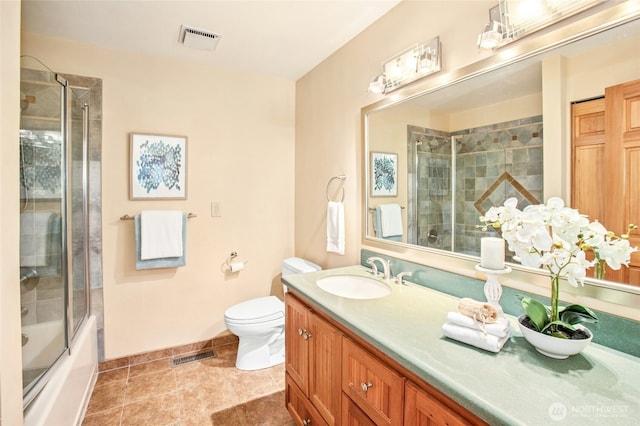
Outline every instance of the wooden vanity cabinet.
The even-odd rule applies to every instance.
[[[435,426],[486,425],[485,423],[384,354],[345,328],[319,312],[315,311],[289,291],[285,298],[286,323],[285,327],[286,361],[286,407],[297,424],[301,426],[329,425],[360,426],[410,425]]]
[[[333,326],[310,310],[306,305],[296,298],[287,293],[286,300],[286,319],[285,332],[287,380],[297,385],[299,390],[323,418],[326,425],[339,425],[340,407],[340,383],[342,334]],[[287,396],[288,406],[290,401]]]
[[[416,385],[407,381],[405,389],[404,422],[404,426],[465,426],[470,424],[456,413],[445,406],[430,394],[423,391]]]
[[[291,378],[291,376],[287,374],[285,380],[285,389],[286,407],[296,424],[306,426],[327,426],[327,423],[315,408],[308,398],[304,395],[295,382]]]
[[[342,367],[342,390],[350,398],[378,425],[403,425],[404,378],[346,337],[343,340]]]

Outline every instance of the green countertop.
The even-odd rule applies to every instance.
[[[491,425],[586,425],[590,424],[625,425],[637,424],[640,414],[640,359],[633,356],[592,343],[581,353],[564,360],[555,360],[539,354],[521,335],[514,317],[510,316],[512,336],[499,353],[495,354],[444,337],[441,328],[446,319],[447,312],[457,310],[458,298],[416,284],[398,285],[391,279],[387,284],[393,289],[390,295],[379,299],[359,300],[338,297],[324,291],[316,285],[316,280],[326,276],[343,274],[371,276],[367,267],[352,266],[343,268],[286,276],[282,279],[293,292],[301,295],[315,304],[317,308],[394,359],[400,364],[471,411]],[[640,331],[630,338],[640,338]]]

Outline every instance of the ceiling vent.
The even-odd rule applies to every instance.
[[[209,31],[182,25],[180,31],[179,40],[184,46],[196,49],[211,51],[215,50],[219,41],[222,36],[218,34]]]

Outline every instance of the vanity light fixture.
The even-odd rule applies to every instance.
[[[441,56],[441,52],[439,36],[427,42],[414,45],[383,63],[382,69],[382,73],[374,77],[369,84],[369,92],[374,93],[388,93],[411,82],[440,70],[441,66],[440,60]]]
[[[369,84],[369,88],[368,89],[369,92],[379,94],[384,93],[386,85],[386,80],[384,74],[379,74],[373,78]]]
[[[477,40],[478,47],[484,49],[495,49],[509,43],[522,36],[532,33],[585,10],[605,1],[603,0],[500,0],[498,4],[489,10],[489,23],[485,25]]]

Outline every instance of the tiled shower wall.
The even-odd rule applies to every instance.
[[[415,214],[416,226],[412,243],[435,248],[439,248],[472,255],[480,255],[480,237],[488,235],[478,228],[479,217],[492,206],[500,205],[509,197],[518,197],[520,209],[529,204],[537,204],[543,200],[542,115],[448,133],[412,126],[408,127],[409,149],[417,145],[415,160]],[[455,195],[449,185],[453,161],[451,150],[451,142],[455,139]],[[453,243],[451,236],[451,215],[456,216]],[[410,162],[414,155],[409,155]]]

